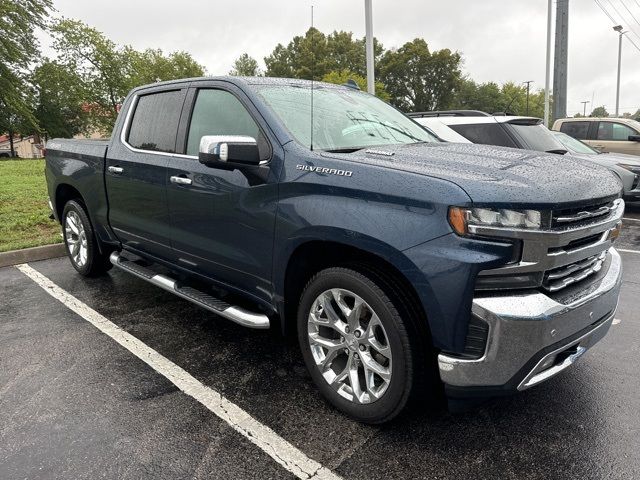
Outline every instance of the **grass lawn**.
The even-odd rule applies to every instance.
[[[17,160],[0,160],[0,252],[61,242],[60,227],[58,223],[48,218],[50,213],[44,173],[44,159],[21,159]]]

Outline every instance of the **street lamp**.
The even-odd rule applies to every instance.
[[[374,65],[374,55],[373,32],[372,0],[365,0],[365,22],[366,32],[365,36],[366,52],[366,63],[367,85],[367,89],[368,93],[375,95]]]
[[[624,29],[622,25],[618,25],[613,27],[614,31],[619,32],[619,42],[618,61],[617,84],[616,97],[616,101],[615,116],[618,117],[619,115],[620,85],[621,81],[621,71],[622,49],[622,39],[623,35],[627,33]]]

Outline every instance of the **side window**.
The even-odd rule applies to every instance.
[[[628,141],[628,136],[638,134],[631,128],[622,124],[611,122],[600,122],[598,128],[597,139],[607,141]]]
[[[472,142],[478,144],[512,147],[518,147],[515,143],[502,127],[502,126],[496,123],[492,123],[488,124],[467,124],[463,125],[459,124],[449,125],[452,129]]]
[[[187,154],[197,156],[199,151],[199,146],[201,138],[206,135],[246,135],[258,140],[259,130],[258,126],[242,104],[234,95],[226,91],[211,89],[203,89],[198,92],[190,124],[187,145]]]
[[[131,147],[146,150],[174,153],[178,126],[183,100],[183,93],[179,91],[166,91],[142,96],[138,99],[128,133],[127,141]]]
[[[569,122],[564,122],[561,124],[560,131],[572,137],[577,139],[582,140],[588,139],[589,122],[576,121],[576,122],[571,121]]]

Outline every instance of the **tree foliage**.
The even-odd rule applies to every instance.
[[[399,48],[385,52],[379,63],[380,77],[391,97],[391,102],[399,108],[408,111],[415,111],[438,110],[449,108],[453,101],[462,78],[460,54],[445,49],[431,52],[426,42],[422,39],[415,39]]]
[[[81,78],[76,72],[69,70],[55,61],[44,59],[43,63],[36,67],[31,77],[31,81],[35,88],[36,107],[35,114],[40,127],[46,138],[59,137],[72,137],[83,132],[88,133],[89,125],[89,112],[86,107],[85,100],[87,93]]]
[[[609,117],[609,113],[606,109],[605,106],[600,106],[593,109],[590,115],[590,117],[594,117],[601,118]]]
[[[321,80],[325,82],[337,84],[344,84],[349,80],[354,80],[362,91],[367,91],[367,79],[364,77],[356,73],[345,69],[340,71],[333,71],[326,74]],[[390,97],[383,83],[376,80],[375,85],[375,95],[384,101],[388,101]]]
[[[362,76],[366,76],[365,57],[365,39],[354,39],[352,32],[335,31],[327,36],[315,28],[311,28],[302,36],[295,36],[286,47],[281,44],[277,45],[269,56],[265,57],[266,70],[265,76],[310,79],[320,80],[329,73],[347,70]],[[374,38],[374,52],[379,60],[383,51],[383,47]]]
[[[229,75],[238,76],[256,76],[260,75],[260,72],[257,60],[253,58],[246,53],[244,53],[235,60],[233,69],[229,73]]]
[[[0,132],[8,132],[12,138],[14,133],[24,133],[37,130],[37,122],[32,110],[32,98],[30,89],[27,82],[28,68],[33,59],[38,56],[39,46],[33,31],[38,27],[45,28],[48,15],[51,5],[51,0],[0,0]]]
[[[148,49],[141,52],[135,50],[130,47],[126,47],[125,52],[125,57],[128,64],[129,77],[127,83],[127,90],[143,85],[160,81],[203,76],[206,73],[204,67],[197,63],[189,53],[183,51],[179,51],[164,55],[160,49]]]

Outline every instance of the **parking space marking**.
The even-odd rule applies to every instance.
[[[615,249],[619,252],[630,253],[636,254],[640,254],[640,251],[636,250],[624,249]]]
[[[341,477],[319,463],[307,456],[268,427],[252,417],[248,413],[216,391],[200,382],[186,371],[76,298],[27,264],[15,265],[19,270],[42,288],[50,295],[114,340],[171,382],[183,392],[196,400],[224,421],[231,427],[265,452],[279,464],[300,479],[319,480],[341,480]]]
[[[622,221],[629,221],[640,222],[640,219],[631,218],[623,217]]]

